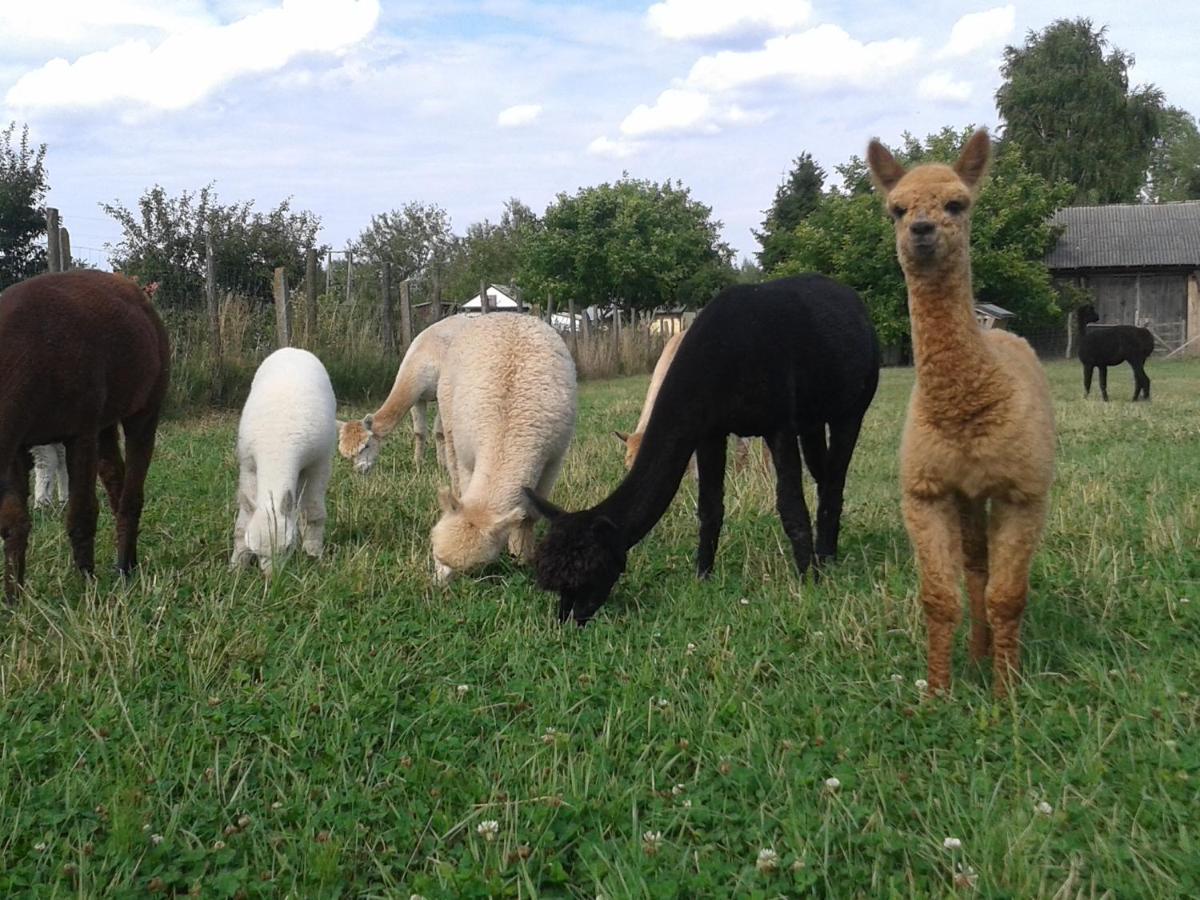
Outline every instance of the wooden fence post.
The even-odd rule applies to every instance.
[[[348,249],[346,252],[347,270],[346,277],[346,302],[350,303],[352,296],[352,279],[353,251]]]
[[[412,309],[411,302],[410,283],[407,279],[400,284],[400,296],[401,338],[406,351],[412,342],[413,333]]]
[[[326,279],[326,288],[325,293],[327,297],[331,294],[332,280],[333,256],[333,252],[331,248],[327,252]]]
[[[67,227],[59,227],[60,245],[60,271],[69,271],[72,267],[72,259],[70,245],[70,237]]]
[[[490,305],[487,293],[487,284],[485,281],[481,281],[480,286],[481,313],[485,314],[490,312]]]
[[[523,301],[522,293],[519,287],[514,286],[514,296],[517,306],[517,312],[522,315],[525,311],[525,305]]]
[[[382,266],[381,273],[382,288],[381,307],[381,316],[384,347],[387,351],[393,353],[397,351],[395,336],[394,313],[394,308],[392,300],[391,281],[391,261],[385,261]]]
[[[435,271],[432,290],[432,300],[433,312],[432,321],[436,322],[441,320],[443,314],[442,307],[440,274]]]
[[[315,248],[308,248],[306,252],[305,283],[305,342],[310,349],[315,349],[317,341],[317,287],[316,283],[317,275],[317,253]]]
[[[568,313],[570,320],[570,331],[572,347],[572,351],[577,351],[578,343],[576,324],[575,302],[572,295],[568,300]]]
[[[46,208],[47,234],[47,255],[48,271],[53,273],[62,271],[60,235],[59,228],[59,214],[57,208]]]
[[[274,268],[273,288],[275,308],[277,345],[281,348],[291,346],[292,338],[292,323],[291,306],[285,267]]]
[[[548,294],[546,299],[545,312],[545,319],[548,324],[553,325],[553,319],[554,299],[552,294]]]

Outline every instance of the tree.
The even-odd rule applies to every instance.
[[[1134,62],[1132,55],[1110,46],[1103,28],[1095,29],[1089,19],[1073,20],[1059,19],[1040,32],[1029,32],[1023,47],[1007,46],[1002,67],[1004,82],[996,93],[997,106],[1004,123],[1004,141],[1018,146],[1029,169],[1051,182],[1065,181],[1075,188],[1075,203],[1135,202],[1144,183],[1152,149],[1159,136],[1163,94],[1150,84],[1130,89],[1127,71]]]
[[[1163,111],[1161,121],[1162,127],[1160,136],[1151,153],[1146,192],[1147,199],[1156,202],[1179,200],[1200,199],[1200,129],[1194,116],[1178,107],[1168,107]]]
[[[1018,147],[1001,145],[973,211],[971,243],[974,292],[978,300],[997,304],[1015,312],[1017,328],[1043,327],[1060,315],[1057,296],[1043,259],[1058,237],[1049,221],[1052,213],[1069,202],[1074,191],[1065,183],[1052,184],[1026,167]],[[770,274],[777,276],[817,270],[852,286],[864,296],[883,343],[903,343],[908,337],[907,292],[896,256],[893,224],[882,211],[878,196],[860,191],[866,164],[855,157],[837,169],[845,186],[826,192],[817,208],[796,228],[791,245],[792,254]],[[947,128],[921,141],[905,133],[902,148],[892,151],[904,166],[933,161],[953,162],[974,128],[957,131]]]
[[[390,261],[394,280],[401,281],[414,278],[424,273],[432,262],[446,259],[453,238],[449,217],[446,211],[435,204],[426,204],[414,201],[406,204],[403,208],[372,216],[370,226],[360,234],[355,250],[362,254],[364,262],[375,265]]]
[[[732,250],[719,237],[720,222],[711,219],[711,208],[693,200],[683,184],[632,179],[626,174],[618,182],[580,189],[573,197],[561,192],[543,216],[543,225],[525,243],[519,277],[534,297],[572,298],[581,304],[648,310],[665,305],[701,306],[732,279]]]
[[[309,211],[292,211],[289,197],[268,213],[255,212],[251,201],[224,206],[219,203],[212,183],[195,192],[182,191],[176,199],[156,184],[140,197],[135,212],[116,202],[100,206],[122,226],[122,240],[109,247],[112,266],[145,282],[158,281],[157,301],[166,306],[199,306],[203,304],[207,237],[212,238],[216,279],[221,286],[266,301],[272,298],[273,268],[284,266],[290,283],[297,284],[303,278],[306,249],[314,244],[321,220]]]
[[[44,160],[47,148],[45,144],[30,146],[28,125],[23,127],[19,141],[14,141],[16,126],[14,121],[0,133],[0,289],[46,270],[46,250],[34,241],[47,230],[46,219],[41,207],[48,189]]]
[[[523,245],[541,226],[540,220],[534,212],[517,198],[510,198],[505,204],[499,223],[494,224],[487,220],[470,225],[462,238],[454,238],[447,263],[443,286],[449,297],[460,299],[475,296],[482,280],[491,283],[511,283],[517,279]]]
[[[792,170],[784,181],[778,186],[773,203],[762,224],[763,232],[753,232],[763,249],[756,255],[762,268],[769,271],[777,266],[788,253],[787,245],[797,226],[815,210],[820,202],[826,176],[825,172],[813,159],[810,153],[804,152],[794,161]]]

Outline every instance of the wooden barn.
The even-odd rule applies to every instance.
[[[1088,292],[1103,324],[1132,324],[1147,327],[1154,333],[1161,347],[1171,352],[1187,347],[1185,352],[1200,352],[1200,200],[1159,204],[1125,204],[1065,208],[1056,213],[1053,221],[1064,228],[1058,242],[1045,261],[1056,281],[1072,283]]]

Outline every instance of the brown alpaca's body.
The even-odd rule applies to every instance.
[[[931,690],[949,689],[951,644],[962,615],[960,582],[965,575],[972,619],[970,649],[973,660],[992,654],[997,696],[1006,694],[1011,676],[1019,667],[1019,632],[1027,597],[1030,566],[1042,533],[1054,466],[1054,411],[1046,375],[1027,341],[1006,332],[982,332],[974,319],[969,252],[969,208],[988,159],[987,135],[981,131],[970,141],[956,166],[925,165],[906,173],[877,142],[869,152],[872,172],[897,223],[897,249],[908,286],[916,375],[900,451],[902,513],[916,556],[928,636],[928,678]]]
[[[143,499],[143,485],[153,449],[159,412],[169,377],[169,348],[165,328],[141,287],[127,277],[83,270],[35,277],[10,288],[0,295],[0,359],[5,367],[0,392],[0,529],[6,546],[5,594],[10,603],[23,579],[29,530],[28,499],[29,447],[61,441],[66,447],[69,487],[67,526],[76,565],[86,573],[94,570],[94,538],[97,514],[95,482],[99,474],[117,521],[118,567],[127,574],[136,564],[136,539]],[[123,427],[127,460],[122,460],[116,426]]]

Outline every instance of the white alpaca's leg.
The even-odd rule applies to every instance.
[[[300,496],[300,522],[303,551],[311,557],[318,558],[322,555],[324,530],[326,515],[325,496],[332,469],[331,460],[325,459],[301,473],[299,482]]]
[[[54,467],[57,461],[57,457],[51,445],[42,445],[31,448],[34,464],[35,483],[34,488],[34,508],[41,508],[50,505],[53,501],[51,492],[55,477]]]
[[[427,445],[427,427],[426,404],[424,400],[417,400],[411,408],[410,412],[414,434],[414,463],[419,468],[423,460]]]
[[[64,443],[53,444],[55,464],[55,480],[57,487],[57,501],[64,504],[68,498],[68,472],[66,462],[66,452]]]
[[[238,511],[235,526],[233,552],[230,559],[230,568],[236,568],[247,565],[252,561],[253,555],[246,545],[245,531],[255,510],[256,484],[256,474],[243,463],[239,476],[239,484],[237,494]]]

